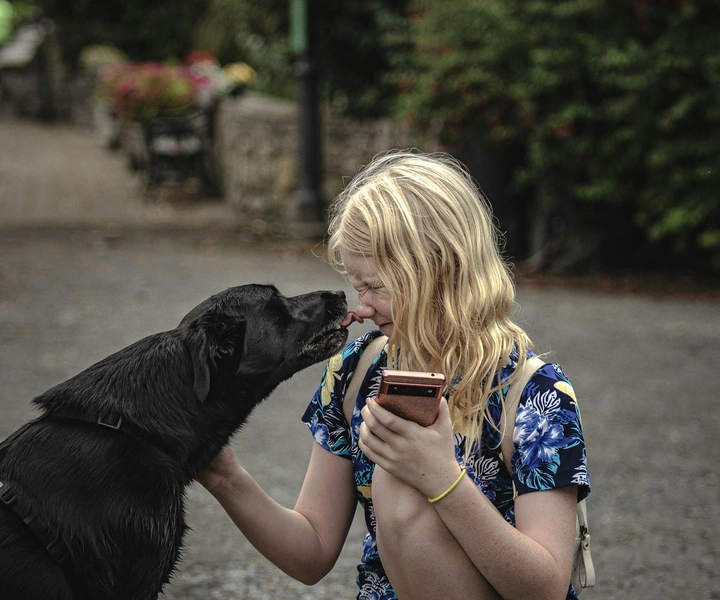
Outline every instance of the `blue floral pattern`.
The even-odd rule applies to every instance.
[[[455,435],[455,448],[457,461],[465,465],[468,475],[508,522],[515,524],[513,495],[574,485],[578,485],[578,500],[582,499],[591,491],[579,409],[572,385],[558,364],[546,364],[535,373],[522,392],[516,416],[513,437],[514,452],[511,459],[513,474],[509,474],[500,452],[500,433],[485,419],[483,423],[481,441],[474,442],[468,457],[463,460],[467,439],[461,434]],[[347,423],[343,410],[343,400],[346,388],[365,348],[381,332],[372,331],[348,344],[343,351],[329,361],[319,386],[302,418],[319,444],[326,449],[352,461],[357,498],[363,509],[368,532],[365,536],[357,579],[359,589],[358,600],[395,600],[396,596],[385,574],[378,554],[375,536],[376,526],[371,486],[374,465],[358,447],[359,428],[362,421],[360,413],[367,398],[377,394],[381,373],[387,363],[387,356],[384,350],[376,357],[365,375],[353,407],[351,423]],[[490,417],[497,424],[502,423],[502,404],[500,392],[496,392],[487,400]],[[501,384],[514,372],[517,362],[517,353],[498,372]],[[571,585],[566,599],[577,599]]]

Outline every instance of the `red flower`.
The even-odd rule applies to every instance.
[[[558,138],[568,138],[574,135],[574,131],[572,125],[565,123],[561,123],[555,127],[555,132]]]
[[[208,62],[214,64],[218,64],[218,60],[211,52],[201,49],[193,50],[188,53],[185,58],[185,64],[189,66],[197,63]]]
[[[436,79],[432,79],[428,84],[428,90],[433,94],[437,94],[442,90],[442,86],[440,82]]]
[[[411,90],[413,86],[412,78],[408,77],[401,77],[396,84],[398,91],[403,92],[407,92]]]
[[[439,57],[448,53],[452,50],[452,45],[448,42],[441,42],[435,46],[435,52]]]
[[[465,119],[464,113],[460,112],[453,112],[448,115],[446,122],[447,124],[452,130],[457,131],[463,123]]]

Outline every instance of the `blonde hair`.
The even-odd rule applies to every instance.
[[[516,292],[508,269],[500,254],[498,233],[493,224],[490,206],[467,171],[453,158],[444,154],[429,155],[407,151],[394,151],[378,156],[354,177],[330,208],[328,255],[332,265],[343,273],[340,251],[371,259],[390,294],[394,327],[389,346],[401,352],[389,352],[389,367],[402,369],[443,372],[452,384],[449,406],[455,429],[468,438],[467,453],[480,435],[483,415],[488,414],[488,398],[500,386],[492,378],[516,347],[522,364],[532,343],[522,329],[510,320]]]

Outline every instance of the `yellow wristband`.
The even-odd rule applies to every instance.
[[[457,478],[443,493],[438,496],[434,498],[428,498],[429,503],[435,503],[443,499],[453,491],[458,485],[462,479],[466,474],[466,470],[467,469],[463,468],[460,474]]]

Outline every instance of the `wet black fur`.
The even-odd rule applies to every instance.
[[[21,489],[19,502],[30,502],[42,525],[61,534],[70,551],[73,565],[91,600],[155,600],[172,573],[180,556],[185,529],[184,502],[186,488],[228,441],[252,411],[277,385],[299,371],[336,353],[347,340],[347,330],[335,328],[347,311],[343,292],[317,292],[287,299],[271,286],[250,285],[231,288],[206,300],[185,316],[177,328],[141,339],[46,392],[34,400],[43,413],[57,407],[74,407],[95,418],[111,407],[148,434],[157,444],[88,423],[51,418],[34,421],[0,449],[0,478],[15,482]],[[16,600],[79,600],[62,571],[21,521],[3,507],[0,511],[0,598]]]

